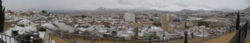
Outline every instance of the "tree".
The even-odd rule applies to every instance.
[[[203,25],[207,27],[208,27],[209,23],[203,21],[199,21],[201,22],[198,22],[198,26],[202,26]]]
[[[188,43],[187,35],[187,31],[184,31],[184,43]]]
[[[4,10],[5,10],[2,5],[2,0],[0,0],[0,32],[3,32],[4,26],[4,22],[5,18],[4,20],[5,16],[4,18],[5,15]]]
[[[48,13],[44,10],[40,11],[43,13]]]
[[[240,12],[238,10],[237,14],[236,25],[236,29],[239,30],[240,20],[240,14],[239,16]]]

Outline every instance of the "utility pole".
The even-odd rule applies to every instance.
[[[2,0],[0,0],[0,32],[3,32],[4,26],[4,22],[5,18],[4,20],[5,16],[4,18],[5,15],[4,10],[5,10],[2,5]]]

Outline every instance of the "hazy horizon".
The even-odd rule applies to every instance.
[[[248,0],[3,0],[4,5],[7,9],[8,10],[17,10],[28,9],[32,9],[55,10],[94,10],[100,8],[117,9],[148,9],[170,11],[177,11],[185,9],[197,10],[201,9],[206,10],[211,10],[226,9],[239,10],[247,8],[250,4],[250,1]]]

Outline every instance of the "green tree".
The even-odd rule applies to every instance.
[[[203,25],[207,27],[208,27],[209,23],[203,21],[199,21],[201,22],[198,22],[198,26],[202,26]]]
[[[240,12],[238,10],[237,14],[236,18],[237,16],[236,21],[236,29],[239,30],[240,25],[239,27],[240,23]]]
[[[2,0],[0,0],[0,32],[3,32],[4,26],[4,17],[5,19],[4,15],[5,16],[4,10],[5,10],[3,6],[2,5]]]

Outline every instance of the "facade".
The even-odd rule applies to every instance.
[[[171,33],[174,29],[173,28],[171,22],[173,22],[174,15],[170,14],[161,14],[160,18],[161,22],[162,25],[161,25],[163,29]]]
[[[123,16],[125,21],[128,22],[135,22],[135,14],[128,12],[123,15],[125,16]]]

